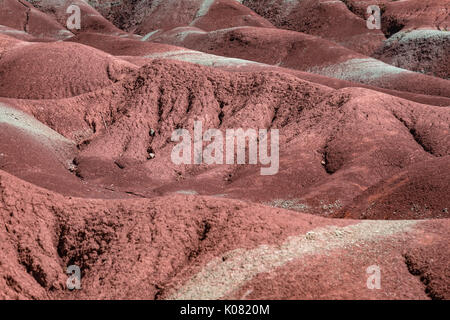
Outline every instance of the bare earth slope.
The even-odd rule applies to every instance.
[[[120,2],[107,0],[93,2],[0,0],[0,299],[450,299],[450,274],[448,252],[450,224],[450,99],[447,22],[448,1],[373,1],[383,9],[382,30],[368,30],[365,23],[368,1],[255,1],[213,0],[165,1],[147,0]],[[193,136],[194,123],[201,121],[203,131],[216,128],[224,135],[227,129],[279,129],[279,167],[275,175],[261,175],[262,164],[174,164],[171,155],[177,142],[171,141],[172,133],[183,128]],[[82,272],[82,290],[67,290],[67,266],[78,265]],[[66,29],[67,8],[71,3],[81,7],[81,30]],[[367,269],[373,265],[382,269],[382,288],[375,290],[367,288]]]
[[[212,31],[208,33],[199,31],[178,28],[161,34],[155,34],[149,39],[152,41],[181,46],[217,55],[250,60],[272,65],[310,72],[330,77],[391,89],[446,97],[450,97],[450,81],[428,76],[392,66],[383,62],[357,53],[332,42],[316,37],[301,33],[270,28],[242,27],[235,28]],[[443,70],[447,70],[444,65]]]
[[[1,296],[8,299],[111,298],[157,299],[162,298],[176,299],[263,298],[337,298],[352,299],[359,298],[405,299],[448,298],[447,283],[446,255],[441,249],[448,241],[448,220],[434,221],[380,221],[330,220],[237,201],[181,195],[165,198],[119,201],[89,200],[63,197],[28,184],[0,171],[1,220],[5,227],[0,233],[2,250],[0,288]],[[66,264],[77,264],[83,268],[83,290],[69,293],[64,288]],[[368,290],[365,283],[365,268],[379,262],[384,271],[383,290]],[[343,275],[335,277],[330,268],[336,262]],[[425,259],[435,261],[432,265],[422,263]],[[317,279],[313,282],[307,280],[312,274]],[[422,279],[415,274],[426,274]],[[268,286],[276,289],[267,291]]]

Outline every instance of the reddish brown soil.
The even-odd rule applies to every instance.
[[[431,30],[414,30],[410,31],[405,31],[393,36],[380,47],[373,55],[374,57],[392,65],[402,68],[446,79],[450,79],[450,58],[448,54],[450,51],[450,32],[446,32]]]
[[[346,1],[308,0],[299,1],[267,0],[243,0],[243,3],[251,8],[256,12],[266,18],[279,28],[302,32],[306,33],[330,40],[350,49],[365,55],[370,55],[381,43],[385,39],[383,33],[379,30],[369,30],[366,26],[365,17],[354,14],[346,5]],[[373,0],[370,4],[375,4]]]
[[[62,0],[57,2],[56,5],[54,1],[44,0],[36,0],[32,2],[36,8],[50,16],[62,25],[66,27],[67,19],[70,15],[65,12],[70,5],[75,5],[79,7],[81,12],[81,30],[74,29],[70,31],[74,33],[78,33],[81,31],[88,31],[109,34],[125,34],[125,32],[114,26],[111,22],[106,19],[96,10],[85,1],[79,0]],[[24,2],[23,0],[19,0]]]
[[[0,87],[0,96],[12,98],[29,99],[45,99],[71,97],[107,86],[115,82],[125,73],[133,69],[133,65],[92,48],[77,44],[71,43],[54,42],[49,44],[43,43],[23,43],[3,53],[0,63],[0,76],[2,80]],[[50,65],[47,60],[50,51],[52,56]],[[29,77],[30,73],[34,76]]]
[[[398,67],[439,77],[449,79],[450,62],[448,53],[450,49],[449,42],[450,15],[448,9],[450,4],[448,0],[435,1],[431,0],[417,0],[403,1],[381,0],[374,1],[362,0],[345,0],[347,7],[357,15],[363,18],[367,17],[366,10],[367,6],[376,4],[382,9],[382,31],[388,39],[373,53],[374,57],[390,64]]]
[[[95,7],[105,16],[115,23],[115,25],[124,30],[131,31],[143,35],[158,29],[163,30],[167,30],[178,27],[192,26],[207,30],[215,30],[243,25],[262,27],[272,27],[271,23],[251,10],[247,7],[234,0],[225,0],[205,1],[201,0],[179,1],[164,1],[144,0],[134,3],[105,0]],[[113,2],[113,6],[106,5]]]
[[[413,73],[403,69],[394,69],[389,65],[376,61],[329,41],[301,33],[270,28],[264,28],[242,27],[205,33],[193,33],[183,37],[179,36],[184,32],[177,29],[153,36],[152,41],[181,46],[204,52],[222,56],[244,59],[304,71],[325,75],[390,89],[446,97],[450,97],[450,81],[424,75],[420,73]],[[367,63],[374,64],[372,73],[380,72],[380,76],[374,77],[367,75],[361,74],[362,70],[355,69],[354,63]],[[440,66],[440,70],[447,70],[446,65]]]
[[[185,298],[243,297],[250,290],[247,298],[392,298],[421,299],[447,297],[448,272],[444,252],[435,249],[448,243],[448,220],[413,223],[380,221],[371,223],[346,220],[330,220],[238,201],[177,195],[173,197],[127,201],[110,201],[67,198],[23,182],[3,172],[0,176],[3,228],[0,234],[2,247],[0,288],[4,298],[76,298],[175,298],[179,296]],[[64,269],[67,264],[77,264],[83,268],[83,290],[70,293],[64,290]],[[240,280],[239,276],[231,281],[224,273],[213,279],[202,278],[201,268],[208,262],[214,262],[215,267],[208,267],[214,272],[242,265],[242,273],[255,275],[251,281]],[[383,271],[383,291],[369,291],[365,285],[367,265],[379,264]],[[301,257],[302,253],[292,249],[296,242],[304,243],[306,259],[278,264],[276,256],[280,244],[285,243],[287,257]],[[241,260],[247,257],[262,261],[264,268],[255,269]],[[196,288],[187,280],[197,273],[200,287]],[[356,249],[341,247],[351,240]],[[263,256],[258,255],[262,244],[267,248]],[[264,275],[274,267],[270,280]],[[290,277],[282,277],[284,270],[289,271]],[[426,275],[426,283],[420,281],[420,275]],[[433,264],[425,263],[425,258],[432,258]],[[237,276],[236,271],[229,269],[230,275]]]
[[[61,40],[71,36],[71,32],[65,29],[65,20],[62,25],[50,16],[43,12],[36,9],[35,7],[24,0],[2,0],[0,10],[0,21],[1,25],[9,27],[21,32],[25,32],[41,40]]]
[[[425,219],[431,217],[447,217],[450,205],[450,199],[448,196],[448,190],[450,190],[449,178],[450,157],[441,157],[413,165],[407,168],[403,171],[369,188],[361,195],[356,198],[353,204],[348,207],[343,209],[337,216],[342,216],[351,217],[359,219],[405,219],[410,218],[414,215],[420,219]]]
[[[310,255],[299,261],[293,261],[270,272],[261,273],[242,287],[228,295],[227,298],[236,299],[353,299],[381,299],[385,300],[398,299],[449,299],[448,282],[449,271],[445,248],[449,239],[446,226],[435,226],[426,222],[416,228],[417,239],[409,234],[401,237],[395,236],[376,243],[357,244],[325,255]],[[367,289],[366,281],[367,277],[366,268],[374,263],[379,266],[383,277],[380,290],[373,290]]]
[[[82,1],[74,1],[82,10],[82,29],[72,32],[65,29],[67,2],[37,1],[0,0],[0,231],[0,299],[450,299],[450,275],[448,253],[450,218],[450,89],[446,56],[440,54],[447,46],[440,9],[447,9],[446,2],[376,1],[383,9],[383,21],[395,21],[380,31],[367,31],[364,20],[367,1],[283,1],[133,1],[111,6],[112,1],[99,1],[95,9]],[[202,121],[203,129],[278,129],[280,133],[280,163],[277,175],[261,176],[261,165],[175,165],[171,160],[173,130],[185,128],[192,134],[194,121]],[[74,264],[82,269],[82,290],[68,291],[66,267]],[[381,289],[367,289],[367,267],[375,265],[381,269]],[[406,33],[416,28],[435,33]]]
[[[407,1],[387,0],[344,0],[348,8],[357,15],[365,18],[367,5],[378,5],[383,11],[382,20],[383,18],[382,30],[388,37],[401,30],[427,29],[436,30],[447,30],[450,25],[450,17],[448,13],[449,0],[411,0]]]

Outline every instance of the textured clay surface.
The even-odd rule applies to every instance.
[[[450,299],[450,124],[449,1],[326,0],[166,0],[112,1],[0,0],[0,299]],[[170,139],[175,130],[184,129],[193,137],[194,123],[199,122],[207,129],[279,129],[279,171],[273,175],[261,175],[261,164],[175,164],[170,156],[177,143]],[[381,7],[381,29],[368,30],[366,24],[368,4]],[[66,269],[73,264],[81,269],[81,290],[68,290]],[[81,29],[69,29],[66,23],[70,4],[80,7]],[[376,266],[381,272],[381,287],[374,289],[368,286],[369,268]]]

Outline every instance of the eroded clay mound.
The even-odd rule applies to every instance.
[[[0,24],[4,26],[9,27],[15,30],[15,32],[9,30],[8,33],[18,37],[23,38],[23,33],[31,35],[37,39],[40,40],[52,41],[65,39],[74,35],[64,27],[65,24],[60,24],[50,16],[38,10],[31,4],[24,0],[2,0],[0,3]]]
[[[1,34],[0,37],[0,53],[2,53],[12,48],[13,47],[25,43],[9,35]],[[1,28],[1,31],[8,30],[14,30],[4,27],[6,28]]]
[[[207,32],[192,28],[177,28],[166,32],[153,35],[149,40],[159,42],[181,46],[208,53],[229,57],[233,57],[296,69],[305,70],[314,66],[318,66],[341,62],[351,58],[360,58],[364,56],[329,41],[302,33],[271,28],[237,27],[236,28],[224,29]]]
[[[366,10],[369,5],[378,5],[381,10],[381,29],[388,39],[374,51],[373,56],[394,66],[439,77],[448,79],[449,62],[448,58],[449,46],[449,33],[450,17],[446,8],[450,4],[448,0],[442,1],[392,1],[388,0],[368,1],[362,1],[346,0],[345,2],[349,9],[357,15],[365,19],[368,15]]]
[[[231,71],[244,71],[259,72],[272,71],[293,75],[301,79],[338,89],[348,87],[363,87],[421,103],[440,106],[450,106],[450,98],[430,95],[425,87],[422,91],[427,94],[414,93],[412,89],[408,92],[388,89],[356,82],[329,77],[283,67],[281,61],[292,67],[304,65],[305,59],[296,59],[293,53],[285,57],[282,53],[292,50],[285,48],[275,51],[271,46],[267,46],[263,56],[266,61],[278,61],[277,65],[266,64],[244,59],[234,58],[188,49],[182,47],[152,42],[159,41],[174,43],[180,43],[180,39],[184,39],[181,44],[190,47],[192,42],[199,42],[192,47],[205,47],[210,42],[206,41],[200,42],[197,37],[191,37],[190,33],[199,33],[205,35],[204,31],[198,32],[199,29],[192,27],[176,28],[167,32],[139,38],[133,37],[124,37],[107,35],[96,33],[82,33],[68,40],[88,45],[119,57],[136,65],[143,66],[149,63],[154,59],[162,59],[183,61]],[[254,48],[245,48],[247,52],[235,45],[238,49],[234,51],[238,55],[258,58],[257,53],[262,51]],[[329,48],[329,42],[324,41],[322,46],[323,50],[322,54],[335,61],[341,57],[333,55]],[[220,52],[226,46],[233,47],[232,43],[227,42],[220,45],[215,49],[207,46],[206,52],[215,52],[225,54]],[[316,58],[317,54],[312,50],[305,62],[311,60],[321,63]],[[302,37],[297,34],[296,38],[300,38],[306,43],[314,48],[317,44]],[[230,32],[239,34],[240,27],[222,31],[225,33]],[[375,65],[387,67],[387,65],[375,60],[367,59]],[[345,57],[347,54],[356,55],[344,48],[339,48]],[[219,31],[208,35],[219,34]],[[233,50],[228,51],[232,54]]]
[[[329,220],[241,202],[181,195],[151,200],[117,201],[90,200],[88,207],[85,200],[65,197],[37,188],[0,171],[0,192],[3,204],[0,208],[0,218],[5,226],[0,232],[2,251],[0,267],[3,275],[0,279],[1,297],[9,299],[63,299],[97,298],[169,299],[270,298],[274,299],[285,298],[410,298],[447,297],[445,262],[442,250],[437,250],[436,244],[448,242],[447,220],[430,222]],[[81,267],[83,290],[70,292],[65,290],[65,267],[73,263]],[[381,291],[367,289],[367,266],[380,263],[383,270],[383,287]],[[314,282],[306,281],[306,290],[299,290],[298,285],[304,281],[280,280],[288,269],[291,277],[306,277],[302,272],[317,275]],[[345,276],[333,278],[333,264],[323,264],[325,254],[332,261],[338,261]],[[425,230],[431,242],[422,240]],[[421,282],[420,273],[426,274],[427,281]],[[424,258],[429,258],[427,264],[422,263]],[[275,288],[268,293],[267,287]],[[400,279],[404,285],[398,286]]]
[[[75,36],[68,41],[84,44],[91,47],[96,48],[112,55],[121,57],[125,59],[131,57],[139,57],[143,61],[142,66],[150,62],[150,60],[145,58],[145,57],[157,54],[163,54],[169,52],[184,51],[188,51],[187,49],[170,45],[149,42],[143,37],[138,38],[134,37],[121,37],[117,36],[86,32]]]
[[[410,1],[391,1],[384,6],[383,22],[385,25],[383,28],[385,32],[388,36],[393,34],[397,31],[402,30],[427,29],[444,31],[445,30],[449,31],[450,23],[450,16],[448,13],[448,9],[450,2],[447,0],[412,0]]]
[[[189,28],[178,28],[151,36],[150,40],[189,48],[217,55],[255,61],[318,74],[334,78],[385,88],[437,96],[450,97],[449,81],[402,69],[363,55],[324,39],[302,33],[271,28],[238,27],[230,29],[218,30],[207,33]]]
[[[401,31],[395,34],[383,43],[383,45],[374,53],[374,57],[394,66],[446,79],[450,79],[450,48],[450,31],[426,30],[410,30],[408,31]]]
[[[450,19],[447,10],[449,4],[449,0],[410,0],[406,1],[390,0],[342,0],[352,13],[366,20],[368,15],[367,11],[367,7],[371,5],[376,5],[380,7],[382,15],[382,20],[381,27],[383,32],[387,38],[402,30],[428,29],[433,30],[448,30]]]
[[[446,55],[446,17],[440,13],[448,1],[285,1],[218,0],[166,1],[149,0],[120,2],[108,0],[94,2],[49,0],[29,1],[0,1],[0,78],[0,288],[2,299],[450,299],[447,245],[449,241],[450,96]],[[186,129],[193,138],[194,123],[202,122],[202,132],[211,129],[279,129],[279,170],[273,175],[261,175],[264,165],[175,164],[171,156],[176,143],[170,138],[176,129]],[[367,4],[379,4],[383,14],[383,29],[370,31],[365,24]],[[69,4],[81,7],[81,29],[70,32],[65,28]],[[82,290],[67,290],[67,266],[78,265],[82,272]],[[382,269],[382,287],[377,290],[367,289],[367,269],[372,266]]]
[[[124,30],[132,31],[143,36],[151,33],[183,26],[191,26],[201,28],[207,31],[240,26],[246,26],[270,27],[273,25],[247,7],[234,0],[214,0],[166,1],[142,0],[131,3],[126,2],[122,3],[118,3],[115,1],[106,0],[92,5],[105,16],[115,23],[115,25]]]
[[[77,6],[80,10],[80,29],[75,28],[71,28],[70,31],[76,34],[80,32],[96,32],[108,34],[124,34],[126,33],[116,27],[85,1],[81,0],[33,0],[35,1],[30,1],[35,8],[51,17],[60,24],[65,27],[68,27],[67,23],[69,18],[75,13],[71,6]]]
[[[443,78],[448,78],[448,31],[450,19],[445,7],[450,2],[446,1],[393,1],[389,0],[367,1],[356,1],[352,0],[338,1],[247,1],[242,2],[249,6],[272,22],[278,27],[313,34],[332,41],[358,52],[377,58],[392,65],[409,70],[424,73]],[[368,17],[367,8],[372,5],[379,5],[381,12],[381,30],[369,30],[365,24]],[[385,41],[385,36],[390,39]]]
[[[110,190],[150,197],[156,194],[170,194],[188,190],[196,194],[219,195],[268,204],[320,215],[329,215],[338,211],[370,187],[413,164],[449,155],[450,145],[446,132],[450,115],[448,109],[423,105],[365,89],[348,88],[339,90],[313,84],[284,73],[267,72],[239,73],[207,68],[179,62],[157,60],[147,65],[113,85],[93,93],[69,99],[21,104],[41,121],[77,143],[79,151],[74,161],[76,174],[85,181],[106,187]],[[278,128],[280,132],[280,171],[274,176],[260,176],[260,166],[175,166],[170,159],[174,143],[169,140],[175,128],[185,128],[192,133],[194,121],[202,121],[204,130],[218,128],[223,131],[239,126],[246,128]],[[52,118],[44,110],[52,110]],[[417,219],[412,213],[408,218]]]
[[[360,219],[409,219],[413,217],[419,219],[448,217],[448,213],[450,209],[450,199],[448,196],[448,190],[450,189],[448,168],[450,164],[450,158],[446,156],[422,162],[412,165],[404,170],[388,179],[384,180],[367,190],[360,196],[356,198],[354,204],[341,210],[337,216],[342,216]]]
[[[381,31],[374,29],[370,30],[368,29],[364,18],[355,14],[347,8],[345,1],[307,0],[298,0],[290,1],[278,0],[274,1],[266,0],[261,1],[257,0],[243,0],[242,3],[248,6],[267,19],[279,28],[302,32],[321,37],[332,41],[362,54],[369,55],[374,51],[385,38]]]
[[[72,43],[57,42],[48,44],[40,43],[26,43],[26,50],[22,46],[12,48],[3,54],[0,60],[0,76],[3,80],[0,84],[0,96],[12,98],[29,99],[45,99],[69,97],[92,91],[112,84],[124,73],[135,68],[132,64],[122,61],[90,47]]]
[[[357,226],[333,231],[335,237],[314,231],[308,235],[312,255],[302,253],[302,261],[290,261],[284,265],[259,274],[250,281],[236,289],[237,285],[233,286],[234,291],[225,297],[232,299],[309,299],[380,299],[386,300],[395,299],[448,299],[448,273],[446,253],[443,251],[449,238],[446,232],[448,225],[446,221],[441,225],[423,223],[415,226],[416,232],[423,236],[413,237],[392,234],[395,225],[383,224],[377,225],[377,221],[373,221],[364,226],[364,222]],[[381,290],[367,290],[364,276],[375,257],[382,273],[384,281]],[[345,247],[333,250],[314,249],[314,241],[327,241],[331,247],[339,247],[342,243]],[[369,236],[373,231],[381,236],[389,234],[384,240],[374,241]],[[361,239],[357,235],[368,231],[368,237]],[[211,290],[217,288],[217,282],[212,282]],[[222,279],[222,283],[228,285],[229,281]],[[347,239],[351,239],[352,245],[347,244]],[[299,245],[293,240],[290,245]],[[179,291],[186,292],[186,286]],[[417,285],[418,280],[422,283],[421,287]],[[397,227],[405,223],[399,221]],[[403,288],[402,292],[397,292],[398,288]],[[268,268],[265,263],[261,269]]]

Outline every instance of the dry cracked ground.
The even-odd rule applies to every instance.
[[[0,299],[450,299],[450,30],[450,0],[288,0],[148,0],[128,1],[0,0]],[[175,164],[170,157],[176,143],[170,138],[176,129],[185,129],[192,133],[195,121],[201,121],[204,129],[279,129],[279,173],[261,176],[261,165]],[[68,291],[66,268],[71,265],[81,267],[83,289]],[[381,29],[367,29],[368,5],[381,7]],[[68,29],[68,6],[80,7],[81,29]],[[367,286],[373,265],[379,270],[380,286]]]

